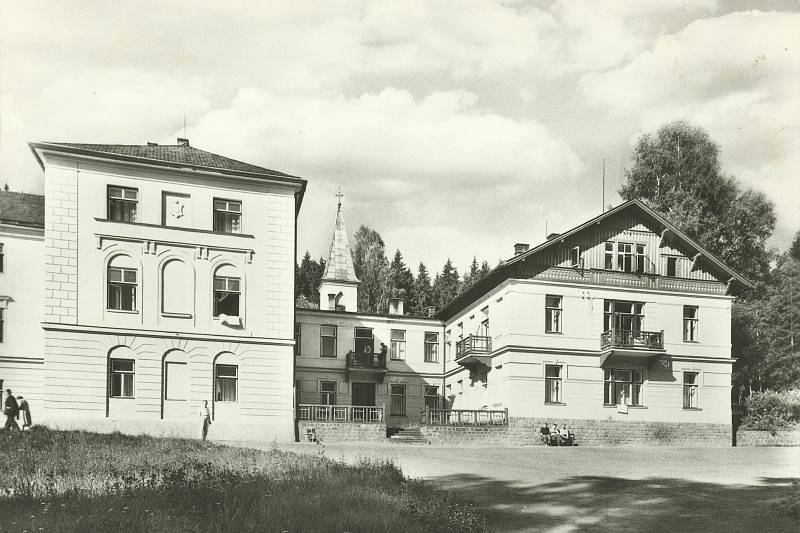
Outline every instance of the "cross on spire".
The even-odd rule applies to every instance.
[[[341,205],[341,200],[344,195],[341,191],[341,187],[339,186],[338,192],[333,196],[337,197],[337,209],[339,209],[340,211]]]

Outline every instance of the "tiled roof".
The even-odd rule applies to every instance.
[[[345,225],[340,205],[338,210],[334,232],[330,247],[329,255],[322,278],[322,280],[352,282],[358,283],[359,281],[355,273],[351,250],[349,244]]]
[[[24,193],[5,191],[0,190],[0,223],[7,224],[39,228],[43,228],[45,212],[44,207],[44,196],[35,194]]]
[[[93,152],[118,159],[135,160],[166,163],[172,166],[179,166],[202,169],[209,169],[239,173],[245,173],[266,176],[292,178],[296,177],[281,172],[250,164],[202,150],[189,145],[188,142],[171,145],[150,144],[138,145],[92,144],[53,142],[44,142],[40,146],[58,146],[89,154]]]

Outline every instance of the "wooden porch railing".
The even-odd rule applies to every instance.
[[[500,410],[470,410],[436,409],[426,407],[422,414],[422,424],[433,426],[508,426],[508,409]]]
[[[302,421],[339,422],[368,423],[379,423],[384,421],[384,406],[329,405],[307,404],[299,404],[297,408],[297,418]]]

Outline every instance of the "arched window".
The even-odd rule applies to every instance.
[[[230,352],[219,354],[214,361],[214,398],[215,402],[238,402],[238,363],[234,355]]]
[[[121,346],[116,348],[109,353],[109,397],[114,398],[134,398],[135,388],[135,354],[129,347]]]
[[[119,311],[137,311],[137,305],[138,269],[131,257],[124,255],[117,255],[109,262],[107,270],[107,309]]]
[[[165,263],[162,270],[162,313],[166,314],[191,315],[194,305],[194,275],[191,266],[179,259],[173,259]]]
[[[221,314],[230,317],[240,317],[240,311],[241,283],[241,278],[236,268],[230,265],[224,265],[216,269],[214,276],[214,303],[213,316],[218,318]]]

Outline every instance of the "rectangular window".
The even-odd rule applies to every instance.
[[[604,300],[604,331],[616,330],[621,331],[641,331],[644,321],[644,303],[609,300]]]
[[[440,402],[438,390],[438,386],[428,386],[424,386],[425,406],[431,409],[439,409]]]
[[[683,409],[693,409],[699,407],[698,396],[699,372],[683,372]]]
[[[547,295],[546,298],[545,321],[545,331],[548,333],[560,333],[562,330],[562,297],[555,295]]]
[[[698,329],[698,306],[683,306],[683,338],[684,342],[699,342]]]
[[[445,356],[446,362],[450,361],[452,357],[451,331],[447,329],[445,339]]]
[[[134,361],[126,359],[110,359],[111,386],[110,395],[113,398],[134,398]]]
[[[391,345],[390,350],[390,358],[393,360],[405,360],[406,352],[406,332],[403,330],[396,330],[392,329],[390,335],[390,341]]]
[[[0,343],[4,342],[4,309],[0,309]]]
[[[320,403],[323,405],[336,405],[337,385],[337,381],[320,381],[320,396],[321,394]]]
[[[391,408],[390,412],[392,416],[406,416],[406,385],[402,384],[390,384],[390,398],[391,402],[390,406]]]
[[[562,403],[562,365],[545,365],[545,403]]]
[[[437,363],[439,359],[438,350],[439,347],[438,342],[438,333],[434,332],[426,332],[424,336],[424,362]]]
[[[0,243],[0,273],[4,272],[4,247],[3,243]]]
[[[614,266],[614,242],[605,242],[605,246],[604,259],[605,257],[604,268],[607,270],[613,270]]]
[[[107,295],[107,309],[111,310],[136,311],[137,273],[136,269],[116,267],[108,267]]]
[[[617,243],[617,269],[626,272],[630,272],[634,271],[634,246],[630,243]]]
[[[668,257],[666,261],[667,261],[666,266],[666,276],[671,277],[677,277],[677,257]]]
[[[337,357],[337,327],[332,325],[322,325],[320,328],[320,353],[321,357]]]
[[[647,260],[645,250],[645,245],[637,244],[636,247],[636,272],[641,274],[646,272],[646,262]]]
[[[217,276],[214,277],[214,317],[218,317],[222,314],[229,316],[236,317],[240,316],[240,278]]]
[[[138,190],[133,188],[110,186],[107,189],[107,218],[112,221],[131,222],[135,222],[137,218],[138,198]]]
[[[374,353],[373,336],[373,332],[372,328],[355,328],[354,339],[355,346],[354,346],[356,355],[370,355]]]
[[[580,247],[576,246],[571,248],[569,254],[569,259],[571,267],[576,267],[580,266]]]
[[[294,335],[295,344],[294,349],[294,356],[300,356],[301,352],[301,324],[295,324]]]
[[[213,230],[218,232],[231,233],[241,233],[241,220],[242,210],[240,201],[235,201],[219,199],[214,199],[213,204]]]
[[[604,373],[605,390],[604,391],[604,404],[609,405],[623,405],[642,406],[642,392],[643,374],[641,370],[606,369]]]
[[[235,365],[220,365],[215,366],[216,383],[215,388],[217,402],[237,402],[238,376],[238,367]]]

